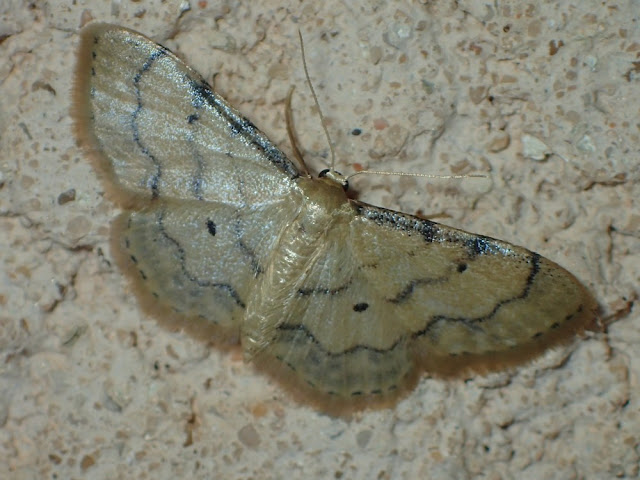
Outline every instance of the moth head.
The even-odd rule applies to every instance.
[[[331,169],[324,169],[319,173],[318,178],[325,178],[341,186],[344,191],[348,191],[349,185],[347,177],[335,170]]]

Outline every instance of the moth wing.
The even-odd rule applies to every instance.
[[[550,346],[567,340],[595,319],[596,303],[580,283],[566,270],[535,253],[499,240],[472,234],[402,213],[354,202],[357,212],[349,221],[337,222],[326,234],[320,251],[314,255],[284,302],[284,318],[269,331],[269,348],[264,350],[257,362],[312,399],[325,399],[330,410],[389,402],[411,386],[422,372],[446,376],[499,369],[530,359]]]
[[[167,49],[138,33],[114,25],[95,23],[82,30],[74,93],[74,113],[77,135],[86,145],[98,170],[103,173],[113,199],[127,206],[139,199],[167,198],[223,202],[239,206],[281,198],[290,191],[291,181],[299,176],[295,166],[259,130],[212,90],[204,79]]]
[[[219,203],[191,201],[159,202],[154,206],[137,211],[125,212],[114,223],[112,237],[112,250],[119,266],[129,275],[143,307],[173,327],[185,329],[209,339],[214,337],[220,340],[237,340],[239,327],[244,318],[247,301],[264,270],[278,238],[279,223],[294,214],[295,203],[289,202],[274,203],[240,211],[234,207]]]
[[[117,26],[95,23],[82,30],[74,93],[74,118],[77,136],[89,152],[113,200],[132,210],[121,214],[112,232],[112,249],[118,263],[129,275],[145,307],[173,325],[211,334],[235,337],[249,292],[262,271],[282,225],[296,210],[295,183],[298,173],[291,162],[256,128],[210,88],[200,75],[186,65],[168,50],[140,34]]]

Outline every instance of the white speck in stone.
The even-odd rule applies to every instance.
[[[582,137],[577,143],[576,146],[579,150],[585,152],[592,153],[595,151],[595,147],[590,136],[585,134]]]
[[[596,66],[598,62],[597,58],[591,55],[587,55],[584,60],[585,63],[590,69],[593,73],[596,69]]]
[[[545,160],[550,153],[552,153],[546,144],[537,138],[533,136],[527,134],[523,134],[521,138],[522,146],[522,153],[525,158],[529,158],[533,160],[540,161]]]

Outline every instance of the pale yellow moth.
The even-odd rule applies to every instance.
[[[82,31],[74,94],[75,131],[102,177],[109,197],[124,209],[112,227],[112,253],[129,278],[143,306],[169,324],[217,340],[240,343],[246,359],[278,379],[288,389],[332,414],[390,404],[414,386],[421,373],[444,376],[493,371],[520,363],[594,325],[598,305],[572,274],[538,254],[502,241],[462,231],[424,219],[349,199],[333,174],[314,179],[303,173],[248,120],[213,91],[202,77],[166,49],[135,31],[107,24],[92,24]]]

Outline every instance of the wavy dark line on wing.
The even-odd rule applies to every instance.
[[[192,114],[186,117],[187,125],[187,130],[185,134],[185,139],[189,147],[189,151],[192,158],[196,165],[193,174],[189,183],[189,188],[195,198],[200,201],[203,201],[203,190],[202,192],[203,180],[202,175],[204,171],[205,162],[204,158],[199,150],[195,141],[194,133],[197,127],[199,118],[197,114]]]
[[[298,296],[321,295],[334,295],[346,290],[347,290],[352,282],[352,280],[350,280],[343,285],[334,288],[324,287],[302,288],[297,291]]]
[[[385,300],[390,303],[399,304],[408,301],[413,294],[416,287],[443,283],[450,277],[440,277],[438,278],[430,278],[418,279],[408,282],[406,286],[399,290],[399,292],[394,296]]]
[[[438,323],[443,321],[457,323],[462,323],[472,330],[482,331],[478,324],[489,320],[496,315],[501,308],[513,302],[526,298],[529,294],[531,285],[539,271],[539,262],[540,256],[537,254],[532,254],[531,271],[526,282],[521,294],[502,301],[496,304],[492,311],[486,315],[474,318],[437,316],[429,318],[426,322],[425,327],[410,334],[410,339],[415,339],[430,334],[432,330]],[[358,344],[340,352],[329,352],[304,325],[284,323],[277,327],[277,331],[294,331],[301,332],[327,356],[332,356],[347,355],[362,350],[368,350],[380,353],[391,351],[407,338],[403,336],[399,338],[389,347],[384,349]],[[569,315],[565,320],[572,318]]]
[[[157,217],[157,221],[161,234],[169,241],[174,244],[177,250],[182,272],[187,279],[201,287],[207,287],[219,289],[227,292],[239,307],[246,308],[245,304],[241,299],[238,293],[230,284],[224,283],[218,283],[200,279],[191,274],[186,266],[186,253],[179,242],[169,235],[165,229],[163,224],[164,216],[164,212],[160,212]]]
[[[151,191],[152,198],[157,198],[159,195],[158,186],[162,173],[162,168],[160,163],[141,140],[137,120],[140,113],[144,109],[140,87],[140,83],[145,73],[151,68],[155,61],[169,53],[164,47],[160,47],[149,56],[138,73],[135,74],[133,80],[137,104],[136,108],[132,114],[131,125],[134,142],[138,145],[142,153],[147,156],[156,168],[156,172],[149,180],[147,185]]]
[[[245,243],[244,239],[245,233],[242,225],[242,221],[240,217],[236,217],[234,224],[234,235],[236,239],[236,247],[243,252],[246,257],[248,257],[253,272],[255,277],[259,276],[260,274],[264,273],[264,269],[258,260],[258,256],[252,248]]]

